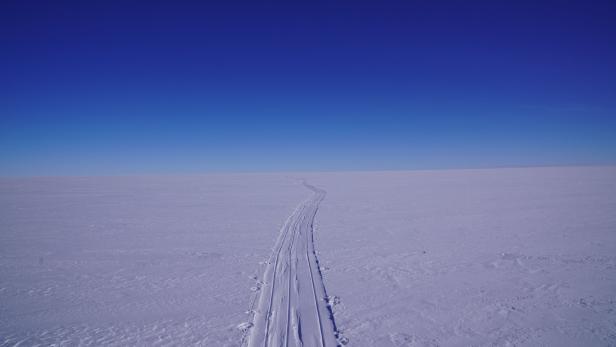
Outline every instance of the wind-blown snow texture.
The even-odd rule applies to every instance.
[[[179,345],[232,346],[263,343],[266,332],[275,343],[298,341],[292,335],[297,316],[313,318],[301,335],[331,339],[338,332],[338,341],[354,346],[488,345],[616,345],[616,167],[595,168],[542,168],[395,172],[216,175],[197,177],[34,178],[0,179],[0,345],[50,343],[94,345]],[[316,290],[311,301],[295,294],[294,288],[305,288],[310,273],[328,292]],[[316,307],[334,310],[335,328],[327,313],[318,317],[331,329],[321,335],[316,331]],[[281,301],[273,301],[267,330],[268,293]],[[299,265],[284,265],[307,254],[310,258]],[[271,261],[279,249],[279,266]],[[312,191],[303,186],[301,178],[311,185]],[[317,251],[310,260],[311,246]],[[318,262],[320,269],[309,271]]]

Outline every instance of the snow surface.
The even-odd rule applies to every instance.
[[[323,344],[346,343],[351,346],[514,345],[602,346],[616,344],[616,167],[588,167],[392,172],[245,174],[173,177],[0,178],[0,345],[153,345],[235,346],[297,341],[297,317],[307,317],[301,335]],[[310,288],[309,275],[315,280],[312,301],[290,289]],[[315,330],[319,321],[327,327],[320,335]],[[327,311],[316,315],[317,307],[334,313],[335,324]],[[301,259],[300,255],[309,256],[302,264],[286,266]],[[279,266],[273,261],[279,249]],[[297,287],[287,284],[297,278]]]
[[[307,190],[296,181],[281,175],[187,177],[3,179],[0,184],[0,333],[5,345],[64,342],[68,345],[167,345],[238,346],[243,334],[236,326],[246,320],[251,288],[255,283],[250,277],[259,273],[260,265],[269,255],[279,230],[300,201],[306,198]]]

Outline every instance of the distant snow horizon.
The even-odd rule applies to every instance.
[[[193,171],[179,172],[164,172],[160,173],[156,172],[130,173],[104,174],[66,174],[48,175],[44,174],[36,175],[0,175],[0,178],[58,178],[65,177],[69,178],[88,177],[152,177],[195,176],[248,174],[246,175],[273,174],[292,174],[311,173],[315,174],[322,173],[351,173],[355,172],[376,173],[399,172],[448,171],[500,170],[501,169],[566,168],[607,168],[616,167],[616,163],[605,163],[603,164],[587,164],[521,165],[489,166],[481,167],[442,167],[424,168],[392,169],[373,169],[323,170],[257,170],[253,171],[249,170],[244,171],[240,170],[235,171],[215,170],[192,172]]]

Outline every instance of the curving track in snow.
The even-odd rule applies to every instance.
[[[265,270],[256,308],[253,308],[254,316],[250,334],[244,343],[251,347],[284,346],[338,346],[337,333],[331,310],[327,303],[326,293],[314,248],[313,223],[320,203],[325,197],[325,191],[304,182],[304,186],[313,192],[312,196],[299,205],[283,226]]]

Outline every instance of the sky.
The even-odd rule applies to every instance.
[[[203,1],[199,2],[163,1],[7,1],[0,6],[0,176],[161,174],[250,171],[392,170],[561,165],[616,165],[616,2],[610,1],[280,1]]]

